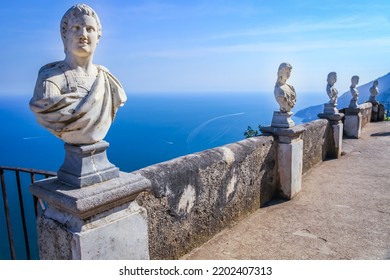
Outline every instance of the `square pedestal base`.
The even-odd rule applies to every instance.
[[[362,114],[360,113],[360,109],[350,110],[350,108],[349,108],[345,110],[346,114],[345,113],[344,130],[344,134],[348,137],[354,138],[358,139],[359,138],[361,134],[362,118]]]
[[[322,119],[326,119],[329,121],[332,128],[332,141],[330,144],[329,150],[327,153],[327,157],[334,158],[338,158],[341,156],[342,150],[343,129],[344,125],[343,126],[342,119],[344,118],[344,114],[340,113],[334,114],[328,114],[322,113],[324,114],[318,114],[318,117]]]
[[[337,109],[335,104],[331,103],[325,103],[324,106],[324,114],[337,114],[339,113],[338,109]]]
[[[108,142],[102,141],[97,143],[89,145],[75,145],[65,144],[65,159],[63,164],[57,173],[58,179],[62,182],[76,188],[84,187],[110,180],[119,177],[119,169],[109,162],[106,154],[106,150],[109,146]]]
[[[148,230],[146,210],[139,206],[135,201],[102,213],[87,220],[82,220],[77,217],[61,212],[54,208],[49,207],[39,219],[37,224],[40,255],[41,260],[149,260],[148,241]]]
[[[278,143],[277,162],[280,185],[280,195],[284,198],[291,199],[300,192],[302,181],[303,157],[303,142],[300,137],[305,130],[306,129],[300,126],[295,126],[291,128],[276,128],[272,126],[270,127],[261,127],[261,132],[274,135]]]
[[[295,126],[295,124],[291,117],[294,114],[291,112],[286,112],[274,111],[271,126],[277,128],[290,128],[294,126]]]
[[[76,188],[63,183],[55,177],[35,182],[29,187],[32,194],[45,202],[47,207],[38,219],[38,234],[40,254],[41,259],[149,259],[148,246],[147,219],[146,210],[138,205],[135,200],[140,193],[151,189],[151,182],[143,176],[129,173],[120,172],[119,177],[111,180],[83,188]]]
[[[291,199],[300,192],[302,183],[303,154],[303,142],[301,139],[297,139],[288,144],[284,143],[278,143],[278,169],[280,181],[280,186],[283,197],[287,199]]]

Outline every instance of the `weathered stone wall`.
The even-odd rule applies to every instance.
[[[274,196],[278,194],[279,182],[276,159],[277,155],[277,144],[272,136],[259,136],[224,146],[189,155],[151,166],[134,172],[143,176],[152,182],[152,192],[145,192],[138,196],[137,202],[148,211],[149,247],[151,259],[176,259],[205,242],[221,230],[235,223],[267,202]],[[303,144],[303,174],[325,159],[328,151],[334,143],[331,126],[327,120],[322,119],[301,125],[307,130],[302,134]]]
[[[360,110],[361,108],[362,120],[362,127],[363,127],[368,123],[369,123],[371,119],[372,109],[372,104],[368,102],[366,103],[362,103],[364,104],[359,105]]]
[[[303,175],[314,166],[318,164],[323,161],[326,157],[329,145],[334,143],[332,143],[332,134],[330,125],[328,121],[324,119],[320,119],[301,125],[299,125],[306,129],[301,137],[303,141]]]
[[[276,191],[277,182],[276,169],[276,146],[271,136],[261,136],[248,139],[221,147],[182,157],[166,162],[147,167],[135,172],[149,179],[152,183],[153,192],[145,192],[137,198],[137,202],[148,210],[150,258],[155,259],[175,259],[186,253],[205,242],[218,232],[259,208],[263,204],[271,199]]]
[[[369,102],[365,102],[367,103],[359,104],[359,108],[361,109],[362,119],[362,127],[363,127],[368,123],[370,122],[372,113],[372,104]],[[345,113],[345,109],[347,109],[348,108],[339,109],[340,113]]]

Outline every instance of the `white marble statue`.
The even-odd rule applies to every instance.
[[[337,81],[337,73],[335,72],[330,72],[328,75],[327,79],[327,83],[326,90],[329,97],[329,103],[333,105],[333,106],[337,106],[338,91],[337,90],[334,86],[334,85]]]
[[[64,60],[47,64],[40,69],[37,80],[33,97],[30,102],[30,107],[40,124],[68,144],[78,145],[93,144],[104,139],[113,121],[118,108],[126,102],[126,95],[120,83],[106,68],[92,63],[95,50],[102,33],[100,21],[94,10],[85,4],[79,4],[70,8],[64,15],[61,21],[61,33],[64,46],[65,56]]]
[[[357,87],[357,86],[359,82],[359,76],[353,76],[351,79],[351,83],[350,90],[352,97],[351,101],[350,102],[349,108],[358,108],[357,100],[358,100],[359,93]]]
[[[277,75],[278,77],[275,85],[274,92],[275,98],[278,103],[280,107],[280,112],[286,113],[291,111],[291,109],[295,106],[296,102],[296,93],[294,87],[286,83],[291,74],[292,66],[288,63],[282,63],[279,67]]]
[[[376,96],[377,96],[379,92],[378,87],[378,82],[379,84],[378,80],[375,80],[373,83],[372,87],[370,89],[370,93],[369,102],[370,102],[376,105],[377,104],[379,103],[376,100]]]

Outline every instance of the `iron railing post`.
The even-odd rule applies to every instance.
[[[22,223],[24,238],[25,247],[26,249],[27,259],[31,259],[30,249],[29,244],[27,229],[26,222],[25,214],[24,205],[23,199],[21,186],[20,175],[19,170],[16,170],[15,173],[17,185],[17,189],[18,193],[19,203],[21,215]]]
[[[4,171],[1,167],[0,169],[1,185],[3,197],[4,208],[6,217],[7,229],[9,244],[10,249],[11,259],[15,260],[16,259],[16,255],[14,245],[13,235],[12,232],[10,215],[6,187],[4,175]]]
[[[22,185],[20,177],[20,172],[22,172],[30,174],[30,180],[32,185],[35,181],[35,175],[42,175],[46,178],[56,176],[56,172],[51,172],[49,171],[14,167],[0,166],[0,175],[1,187],[3,195],[3,201],[5,214],[6,218],[6,222],[11,259],[16,259],[16,252],[14,244],[14,237],[12,231],[10,210],[8,200],[6,183],[5,178],[5,171],[11,171],[15,172],[17,189],[23,230],[25,246],[26,251],[27,259],[31,259],[31,249],[29,243],[28,233],[26,219],[25,209],[23,199]],[[40,203],[43,210],[45,205],[37,197],[33,196],[33,198],[35,217],[39,214],[39,205]]]

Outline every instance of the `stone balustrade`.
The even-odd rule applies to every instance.
[[[291,200],[300,190],[299,181],[296,189],[288,190],[289,184],[294,188],[297,179],[327,158],[337,158],[341,148],[338,143],[340,128],[335,129],[341,121],[324,118],[290,128],[281,129],[285,132],[269,133],[216,148],[185,156],[147,167],[131,173],[120,173],[120,178],[86,187],[74,189],[53,178],[37,182],[31,187],[32,193],[47,202],[48,207],[39,218],[38,227],[40,257],[46,259],[176,259],[203,243],[222,230],[236,223],[277,196]],[[370,121],[372,110],[371,102],[359,106],[362,127]],[[282,168],[295,168],[296,161],[301,165],[301,169],[287,171]],[[287,146],[298,143],[301,151],[294,152],[295,147]],[[286,186],[286,178],[292,179]]]
[[[205,242],[221,230],[233,224],[265,204],[280,193],[280,183],[277,160],[277,137],[263,135],[209,150],[185,156],[147,167],[129,174],[131,178],[136,178],[138,189],[130,192],[134,179],[124,180],[123,187],[129,194],[128,200],[122,191],[115,192],[105,183],[105,188],[116,193],[108,204],[104,195],[105,191],[98,191],[99,186],[92,186],[74,190],[68,189],[55,179],[41,181],[34,185],[32,189],[34,194],[48,202],[49,207],[39,220],[40,246],[41,258],[48,259],[100,259],[130,258],[175,259]],[[303,131],[303,173],[307,172],[312,167],[324,160],[331,149],[329,140],[330,124],[325,120],[318,120],[295,127]],[[143,232],[145,245],[137,245],[142,248],[148,247],[149,253],[127,254],[126,250],[135,250],[122,245],[127,244],[133,245],[143,239],[130,231],[132,220],[138,228],[146,222],[149,230]],[[118,226],[127,228],[128,232],[115,232],[111,246],[105,246],[111,230]],[[77,208],[94,209],[86,214],[82,211],[77,212]],[[89,199],[90,191],[100,198]],[[92,255],[92,248],[98,248],[96,255]],[[55,184],[57,189],[51,189],[47,186]],[[98,244],[95,240],[104,240],[104,244]],[[86,246],[90,249],[87,253],[83,250]],[[115,248],[115,254],[110,252],[110,248]],[[99,207],[99,203],[103,203],[106,207]],[[139,193],[136,199],[133,193]],[[139,241],[129,241],[135,238]],[[81,245],[75,249],[75,244]],[[75,212],[70,211],[73,206]],[[88,238],[94,239],[87,242]],[[91,226],[94,230],[92,235]]]

